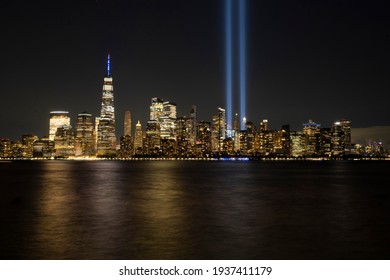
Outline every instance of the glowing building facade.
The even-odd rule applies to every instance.
[[[53,141],[56,134],[57,128],[64,125],[70,125],[70,121],[69,112],[67,111],[52,111],[50,112],[49,131],[49,140]]]
[[[120,147],[119,156],[123,158],[127,158],[132,156],[134,153],[134,143],[133,139],[131,135],[131,116],[130,111],[126,111],[125,113],[124,122],[124,134],[120,139]]]
[[[183,157],[184,156],[189,156],[193,154],[194,154],[195,142],[196,141],[195,137],[196,133],[194,132],[196,128],[194,126],[194,118],[192,117],[178,117],[176,121],[176,136],[178,148],[178,154]]]
[[[160,127],[160,137],[163,139],[167,139],[176,140],[176,123],[177,115],[176,104],[168,101],[164,102],[163,103],[163,114],[157,118],[158,123],[159,121]]]
[[[142,126],[139,120],[136,125],[134,141],[134,154],[139,155],[143,153],[143,137]]]
[[[23,134],[22,137],[23,153],[23,157],[25,158],[29,158],[33,157],[33,145],[35,141],[39,140],[37,136],[32,134]]]
[[[54,141],[52,141],[47,138],[43,138],[43,139],[38,140],[33,143],[33,157],[40,158],[50,158],[54,157],[55,153],[55,146]]]
[[[176,140],[176,121],[177,115],[176,104],[168,101],[164,101],[160,98],[155,97],[151,99],[150,114],[150,123],[149,127],[154,127],[153,123],[156,122],[158,123],[160,134],[161,139],[169,139]]]
[[[55,138],[54,136],[54,141],[55,155],[58,157],[73,157],[75,154],[74,140],[74,136],[72,126],[68,125],[64,125],[57,128]]]
[[[147,154],[152,155],[160,155],[161,151],[161,142],[160,129],[160,125],[158,121],[156,120],[150,120],[147,122],[146,129],[146,137],[144,145],[144,150]]]
[[[218,109],[218,114],[213,116],[212,121],[212,151],[215,152],[221,152],[223,149],[223,140],[228,137],[227,136],[227,132],[226,115],[225,109],[224,109],[220,107]]]
[[[194,147],[197,137],[197,128],[196,130],[197,124],[197,108],[194,104],[192,107],[191,105],[190,116],[190,125],[189,123],[191,134],[191,143]]]
[[[116,141],[115,118],[114,100],[113,83],[113,79],[111,75],[110,68],[110,57],[108,54],[107,67],[107,74],[104,78],[103,87],[102,101],[101,108],[101,113],[97,129],[97,156],[110,156],[116,154]]]
[[[197,135],[196,148],[196,152],[198,156],[206,157],[210,157],[211,155],[212,150],[211,143],[211,126],[210,122],[200,121],[197,125]]]
[[[130,111],[126,111],[125,113],[124,124],[124,134],[122,135],[126,136],[130,136],[132,135],[131,130],[132,124],[131,119],[131,115]]]
[[[1,158],[5,158],[12,157],[12,148],[11,150],[12,143],[10,139],[0,139],[0,156]]]
[[[315,156],[319,154],[321,140],[320,135],[321,128],[320,127],[321,125],[312,121],[313,120],[309,120],[309,122],[303,124],[303,133],[304,141],[303,139],[305,154],[307,156]]]
[[[155,97],[151,99],[150,114],[150,120],[156,120],[161,116],[163,115],[164,107],[163,103],[164,103],[162,99]]]
[[[76,126],[75,145],[75,156],[80,157],[87,157],[94,156],[96,152],[95,150],[94,131],[94,125],[92,115],[86,112],[78,114]]]
[[[351,122],[348,120],[344,119],[333,123],[331,132],[332,134],[332,154],[335,155],[339,155],[350,154],[351,152]]]

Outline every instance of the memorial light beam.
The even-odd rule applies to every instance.
[[[246,121],[246,0],[239,0],[239,82],[240,108],[241,126],[240,124],[241,130],[245,130],[245,125],[244,121]]]
[[[228,137],[231,137],[232,129],[233,115],[232,117],[233,111],[232,105],[233,103],[233,56],[232,58],[233,40],[232,13],[233,10],[232,5],[232,0],[226,0],[225,3],[225,56],[226,78],[225,76],[226,82],[226,109],[227,127]]]

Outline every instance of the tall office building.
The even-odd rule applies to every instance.
[[[149,155],[159,155],[161,151],[161,134],[160,125],[158,121],[156,120],[150,120],[147,122],[146,129],[146,139],[144,148],[145,152]]]
[[[293,131],[295,132],[290,132],[291,146],[291,156],[296,157],[302,157],[304,154],[304,146],[302,132],[301,132]]]
[[[321,142],[320,143],[320,155],[325,156],[330,156],[332,151],[332,136],[331,129],[329,128],[321,128],[320,133]]]
[[[180,156],[185,156],[192,155],[194,152],[196,140],[196,127],[194,127],[194,118],[192,117],[187,117],[183,116],[185,117],[178,117],[176,120],[176,139],[178,146],[178,152]]]
[[[71,157],[75,155],[74,144],[74,135],[73,130],[71,125],[64,125],[57,128],[54,140],[55,155],[59,157]]]
[[[150,114],[150,124],[157,122],[159,127],[160,135],[161,139],[169,139],[176,140],[176,121],[177,115],[176,104],[168,101],[164,101],[160,98],[155,97],[151,99]]]
[[[12,157],[12,141],[9,139],[1,139],[0,137],[0,158],[3,158]]]
[[[92,115],[86,112],[78,114],[76,126],[75,147],[75,156],[80,157],[86,157],[93,156],[97,153],[95,152],[94,133],[94,125]]]
[[[151,99],[150,114],[150,120],[156,120],[161,116],[163,115],[164,107],[163,103],[164,103],[162,99],[155,97]]]
[[[346,154],[347,154],[351,153],[352,149],[351,136],[351,121],[346,119],[339,120],[342,127],[342,129],[344,133],[343,141],[344,143],[344,150]]]
[[[240,122],[238,113],[235,113],[233,120],[233,131],[235,132],[239,132],[240,130]]]
[[[193,118],[195,127],[196,127],[197,121],[197,109],[196,105],[192,105],[191,108],[190,113],[190,117]]]
[[[120,139],[120,147],[119,156],[125,158],[127,158],[133,156],[134,152],[134,144],[133,139],[131,135],[131,116],[130,111],[126,111],[125,113],[124,122],[124,134]]]
[[[190,115],[190,119],[193,121],[190,121],[191,133],[191,143],[194,147],[197,137],[197,128],[196,130],[197,124],[197,109],[196,105],[192,105],[194,106],[191,106]]]
[[[210,122],[200,121],[197,126],[197,134],[198,136],[196,146],[197,154],[198,156],[209,157],[211,154],[212,147],[211,143],[211,127]]]
[[[28,158],[34,157],[33,156],[33,145],[35,141],[39,140],[37,136],[32,134],[23,134],[22,137],[23,153],[23,157]]]
[[[108,156],[112,155],[116,153],[116,142],[115,119],[114,99],[113,84],[113,79],[111,75],[110,68],[110,55],[108,55],[107,64],[107,75],[104,77],[101,110],[101,114],[99,120],[97,135],[97,155],[104,156]]]
[[[218,109],[218,114],[213,116],[212,121],[212,151],[215,152],[221,152],[223,147],[223,141],[226,137],[227,135],[226,114],[225,109],[224,109],[220,107]]]
[[[122,157],[123,158],[128,158],[134,155],[134,143],[132,137],[129,135],[123,135],[120,139],[120,148],[118,156]]]
[[[157,119],[160,125],[160,133],[161,139],[167,139],[176,140],[176,123],[177,115],[176,104],[168,101],[164,102],[163,103],[163,115],[159,116]]]
[[[130,111],[126,111],[125,113],[124,124],[124,134],[122,135],[126,136],[130,136],[132,135],[131,130],[132,123],[131,120],[131,115]]]
[[[33,143],[33,157],[45,158],[49,158],[54,157],[55,153],[55,142],[50,140],[47,138],[41,138],[43,139],[37,140]]]
[[[49,140],[53,141],[56,134],[57,128],[64,125],[70,126],[70,121],[69,112],[67,111],[52,111],[50,112],[49,131]]]
[[[305,152],[303,153],[307,156],[314,156],[319,154],[320,148],[321,139],[320,136],[320,124],[316,123],[311,120],[309,120],[309,122],[303,124],[303,140]]]
[[[142,126],[139,120],[138,121],[136,125],[134,141],[134,153],[137,154],[142,154],[143,152],[143,137]]]
[[[333,123],[331,131],[332,137],[332,154],[337,155],[346,154],[350,154],[351,152],[351,122],[348,120],[344,119]]]
[[[239,150],[242,156],[243,155],[248,155],[254,153],[255,147],[254,142],[255,144],[255,126],[252,121],[247,121],[245,125],[245,130],[241,130],[238,134],[239,141],[239,145],[237,146],[236,146],[238,151]]]
[[[268,121],[267,119],[263,119],[260,123],[260,132],[263,132],[268,131]]]

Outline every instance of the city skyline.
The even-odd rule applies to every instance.
[[[73,121],[77,114],[86,111],[98,117],[100,89],[106,54],[112,54],[116,89],[117,122],[122,125],[125,111],[130,109],[135,124],[139,118],[144,128],[148,119],[147,109],[151,97],[160,97],[178,104],[178,115],[186,115],[192,105],[197,105],[199,120],[210,120],[216,107],[225,107],[225,98],[224,1],[171,1],[165,4],[160,1],[117,3],[98,1],[94,3],[78,3],[74,6],[66,3],[59,9],[50,4],[22,2],[21,5],[5,4],[6,15],[1,19],[6,29],[2,51],[6,54],[1,76],[7,98],[3,98],[0,127],[0,137],[18,139],[23,133],[33,133],[41,137],[47,133],[47,113],[56,110],[68,110]],[[380,2],[366,4],[362,2],[292,3],[285,1],[266,3],[247,0],[247,89],[248,119],[256,123],[265,118],[270,120],[272,128],[278,129],[285,124],[290,124],[293,130],[299,130],[302,124],[311,118],[329,128],[335,120],[346,118],[351,120],[353,129],[390,125],[390,119],[387,111],[388,95],[389,35],[384,4]]]
[[[367,146],[359,142],[354,142],[352,138],[351,120],[343,119],[334,122],[331,127],[323,127],[318,123],[310,119],[306,123],[302,123],[302,130],[292,130],[289,124],[283,125],[280,130],[270,128],[268,119],[261,120],[258,127],[254,122],[245,118],[241,121],[238,113],[234,114],[234,121],[229,125],[226,109],[218,107],[209,121],[198,120],[196,104],[192,106],[187,115],[178,115],[176,103],[157,97],[151,98],[150,115],[144,132],[139,119],[134,132],[135,138],[132,137],[131,124],[132,120],[130,111],[125,111],[122,136],[117,138],[113,80],[111,73],[111,61],[109,53],[107,56],[106,73],[103,80],[101,109],[100,115],[95,117],[91,114],[85,111],[77,115],[76,125],[74,130],[68,111],[50,111],[48,135],[40,138],[33,134],[23,134],[21,139],[16,140],[12,139],[0,138],[0,158],[80,158],[137,158],[141,157],[186,158],[223,158],[227,157],[264,158],[315,158],[330,159],[366,157],[383,158],[390,156],[383,141],[370,140]]]
[[[76,121],[71,122],[69,111],[51,111],[50,114],[48,135],[42,135],[42,139],[55,140],[57,134],[65,136],[62,141],[60,150],[66,149],[65,156],[95,156],[111,156],[117,153],[121,157],[122,137],[128,136],[126,143],[127,148],[134,149],[134,140],[131,136],[133,132],[131,128],[131,117],[129,109],[124,112],[123,133],[117,132],[115,120],[115,108],[113,82],[113,78],[111,74],[111,59],[108,53],[105,67],[106,71],[103,82],[103,91],[100,115],[95,116],[85,111],[78,113]],[[238,139],[237,132],[248,130],[247,120],[251,131],[279,131],[279,128],[270,128],[268,118],[254,122],[245,118],[241,119],[236,112],[229,129],[228,114],[224,108],[218,107],[208,120],[197,120],[196,113],[196,105],[192,105],[187,114],[177,115],[177,104],[173,102],[164,100],[159,97],[152,97],[151,101],[149,121],[145,122],[146,126],[144,132],[147,137],[152,124],[151,132],[158,130],[158,139],[171,139],[175,140],[179,133],[180,119],[187,118],[193,118],[192,129],[197,129],[198,122],[206,122],[210,123],[211,136],[210,143],[218,153],[222,152],[223,140],[229,138]],[[368,132],[361,128],[359,137],[351,137],[351,125],[350,120],[342,120],[348,122],[349,130],[348,135],[350,144],[371,145],[387,148],[387,141],[383,141],[379,135],[386,131],[381,131],[380,127],[376,126],[369,138],[361,138]],[[313,125],[322,129],[321,124],[309,119],[308,122],[302,123],[301,129],[293,130],[291,132],[305,133],[305,127]],[[85,141],[95,141],[95,148],[81,148]],[[69,133],[74,138],[70,154],[66,137]],[[96,132],[96,140],[83,140],[87,128],[91,138]],[[140,120],[137,120],[137,125],[133,134],[137,134],[137,128],[142,132]],[[4,138],[13,141],[19,141],[30,134],[24,133],[20,138],[14,139]],[[339,119],[332,124],[332,128],[341,124]],[[290,125],[287,123],[281,127],[282,131],[287,125],[290,132]],[[239,107],[245,107],[240,99]],[[191,144],[194,145],[197,140],[196,136]],[[228,92],[225,99],[229,104]],[[262,128],[265,120],[266,129]],[[163,144],[158,140],[158,147]],[[131,157],[131,154],[126,153],[126,157]],[[31,133],[32,136],[37,137],[36,133]],[[80,150],[87,151],[84,155]],[[214,130],[215,123],[218,128]],[[85,116],[89,117],[86,122]],[[230,108],[234,107],[232,102]]]
[[[175,157],[189,157],[188,151],[195,149],[202,140],[202,135],[198,135],[201,124],[207,122],[210,135],[208,141],[210,146],[206,157],[219,154],[236,155],[259,155],[263,156],[275,153],[280,149],[283,156],[294,157],[318,155],[335,156],[359,153],[352,147],[357,145],[370,150],[376,150],[382,155],[386,154],[387,142],[372,135],[359,142],[352,136],[351,121],[347,119],[343,119],[333,122],[332,128],[321,127],[321,123],[317,123],[310,119],[306,123],[302,123],[302,130],[290,130],[290,124],[282,125],[281,130],[269,127],[269,119],[260,120],[258,125],[245,117],[241,119],[240,114],[232,112],[233,108],[241,108],[246,107],[240,90],[239,106],[235,106],[229,89],[226,93],[226,103],[230,108],[230,112],[220,106],[209,120],[197,120],[197,105],[192,105],[190,110],[184,115],[177,115],[177,104],[158,97],[151,98],[150,115],[143,133],[139,119],[133,135],[139,131],[143,134],[141,146],[142,150],[138,155],[157,155],[166,156],[164,148],[171,140],[175,142]],[[62,157],[131,157],[137,154],[137,147],[140,147],[140,140],[132,139],[131,122],[131,115],[129,110],[125,111],[123,123],[123,134],[117,133],[115,118],[115,109],[113,79],[111,72],[111,59],[108,53],[106,63],[106,73],[103,80],[101,108],[100,115],[95,117],[91,114],[85,111],[78,113],[76,123],[72,126],[69,111],[50,111],[48,134],[43,136],[34,147],[53,150],[53,154]],[[28,134],[24,133],[17,139],[10,139],[16,146],[9,149],[6,141],[2,145],[2,155],[7,154],[6,150],[14,152],[20,157],[25,154],[31,157],[29,143],[39,139],[35,133]],[[281,148],[277,148],[273,142],[281,141],[285,137],[289,138],[288,144],[279,144]],[[233,76],[227,76],[226,82],[228,90],[233,80]],[[263,132],[271,132],[271,136],[263,135],[256,140],[256,135]],[[292,147],[296,137],[300,139],[294,152]],[[268,136],[272,138],[269,149],[267,148]],[[22,148],[17,145],[20,140],[24,143]],[[229,139],[233,139],[230,144],[225,141]],[[322,144],[316,144],[319,140],[320,136]],[[3,142],[8,138],[0,138]],[[276,135],[287,133],[286,136]],[[306,140],[301,139],[305,134]],[[240,75],[240,84],[243,76]],[[45,142],[47,138],[51,143]],[[374,127],[379,133],[378,127]]]

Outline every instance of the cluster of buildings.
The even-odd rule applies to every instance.
[[[95,118],[90,114],[85,112],[78,114],[75,127],[71,125],[69,111],[50,111],[49,136],[40,139],[34,135],[22,135],[21,141],[14,142],[8,139],[0,139],[0,157],[5,158],[128,158],[158,157],[179,158],[199,157],[203,158],[222,157],[237,157],[306,158],[321,157],[332,158],[366,156],[383,157],[389,155],[380,143],[374,143],[364,147],[360,145],[351,143],[351,122],[345,119],[333,123],[332,127],[324,128],[311,120],[303,124],[302,131],[291,131],[289,125],[285,125],[279,130],[270,130],[268,120],[262,120],[257,127],[252,121],[246,121],[244,130],[240,130],[240,123],[237,114],[231,131],[227,129],[225,111],[222,107],[217,109],[211,121],[197,121],[196,106],[192,106],[188,116],[177,116],[176,104],[159,98],[152,98],[150,109],[150,120],[146,123],[145,130],[139,120],[136,124],[132,134],[132,121],[130,111],[125,111],[124,134],[117,142],[115,130],[114,109],[111,100],[106,100],[110,92],[103,91],[103,98],[101,116]]]
[[[136,124],[133,134],[130,110],[125,112],[123,135],[117,140],[116,132],[113,81],[110,71],[110,59],[108,55],[107,68],[107,74],[104,78],[101,108],[100,116],[94,118],[90,113],[84,112],[78,114],[74,128],[71,124],[70,116],[68,111],[50,111],[49,130],[48,137],[39,138],[34,135],[28,134],[22,135],[22,140],[13,142],[9,139],[0,139],[0,158],[134,158],[157,157],[180,158],[247,157],[289,158],[312,158],[316,157],[333,158],[356,157],[360,156],[379,157],[385,157],[389,154],[383,147],[381,143],[373,143],[364,147],[360,145],[351,143],[351,121],[344,119],[333,123],[332,127],[326,129],[311,120],[303,124],[302,131],[291,131],[289,125],[285,125],[279,130],[273,130],[269,128],[268,120],[262,120],[257,127],[252,121],[241,120],[236,113],[231,128],[227,125],[225,108],[217,108],[210,121],[198,121],[196,106],[192,106],[187,116],[177,116],[177,104],[155,97],[151,99],[150,116],[144,130],[139,120]]]

